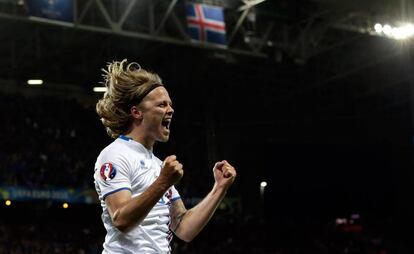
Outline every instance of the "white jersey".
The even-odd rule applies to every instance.
[[[95,187],[99,197],[103,211],[102,216],[102,220],[107,232],[105,240],[103,253],[120,253],[124,254],[129,253],[170,253],[170,242],[172,238],[172,233],[169,228],[170,220],[169,209],[171,202],[180,198],[176,189],[172,186],[152,209],[144,220],[127,233],[123,233],[116,228],[113,224],[104,199],[109,195],[121,190],[129,190],[134,198],[142,193],[153,183],[160,173],[162,161],[155,156],[152,152],[139,143],[131,139],[124,136],[120,136],[103,150],[98,157],[95,166],[95,171],[94,175],[95,183]]]

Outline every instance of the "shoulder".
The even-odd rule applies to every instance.
[[[103,149],[97,158],[96,162],[95,169],[100,167],[101,166],[106,163],[110,163],[123,167],[123,168],[128,167],[131,162],[134,158],[135,157],[130,154],[131,153],[129,148],[117,140],[114,140],[113,142]]]
[[[100,153],[98,157],[98,160],[103,159],[110,157],[116,157],[120,155],[121,155],[120,151],[122,147],[120,147],[120,145],[116,140],[114,141],[103,149]]]

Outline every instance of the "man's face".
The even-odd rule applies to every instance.
[[[172,107],[172,102],[167,91],[164,87],[160,86],[151,91],[143,100],[141,104],[143,115],[142,123],[146,133],[149,137],[156,141],[164,142],[168,141],[170,132],[170,125],[174,111]]]

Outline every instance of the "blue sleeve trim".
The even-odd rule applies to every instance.
[[[104,201],[106,197],[114,193],[118,192],[122,190],[129,190],[131,193],[132,191],[131,189],[127,187],[122,187],[124,188],[120,188],[109,192],[104,195],[103,194],[103,199]]]
[[[176,200],[181,199],[181,197],[179,195],[178,197],[172,198],[171,201],[172,202]]]

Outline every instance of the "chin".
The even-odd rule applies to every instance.
[[[169,140],[169,136],[163,136],[159,138],[158,141],[159,142],[167,142]]]

